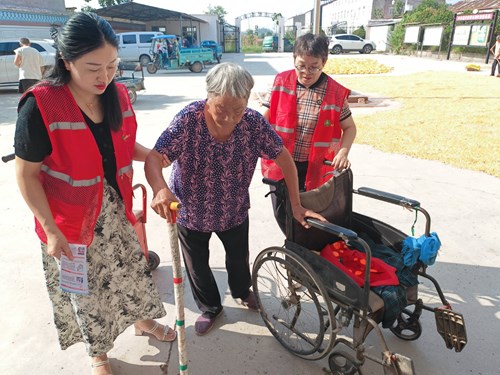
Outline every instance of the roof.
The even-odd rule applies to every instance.
[[[456,4],[450,6],[449,9],[455,13],[465,12],[464,11],[477,9],[478,10],[491,10],[500,9],[500,0],[465,0],[457,2]]]
[[[177,20],[181,18],[184,20],[192,20],[197,22],[206,23],[206,21],[189,15],[184,13],[174,11],[150,6],[133,2],[128,2],[117,5],[98,9],[94,12],[101,16],[111,18],[119,18],[143,22],[146,22],[158,20]]]

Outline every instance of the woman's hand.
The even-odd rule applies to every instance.
[[[341,171],[345,169],[349,169],[351,164],[349,160],[348,159],[348,152],[344,149],[340,149],[338,153],[337,152],[332,162],[332,167],[336,170]]]
[[[304,208],[302,205],[297,205],[293,207],[292,208],[293,216],[300,224],[306,228],[310,228],[310,225],[306,222],[305,218],[308,217],[317,219],[321,221],[326,222],[327,220],[321,215],[309,209]]]
[[[68,259],[73,260],[73,255],[69,246],[67,240],[63,234],[59,229],[53,230],[55,231],[47,234],[47,254],[56,258],[60,260],[61,254],[65,255]]]
[[[168,223],[173,223],[170,207],[171,203],[176,203],[178,201],[175,195],[166,187],[158,191],[154,197],[151,204],[152,209],[163,218],[165,218]]]

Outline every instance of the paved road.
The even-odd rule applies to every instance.
[[[354,145],[351,155],[356,186],[369,186],[418,199],[432,213],[433,230],[439,233],[443,244],[437,263],[430,270],[439,280],[447,297],[457,310],[465,315],[470,342],[461,354],[449,351],[435,329],[432,313],[422,316],[423,334],[416,342],[402,342],[388,331],[384,332],[390,348],[412,358],[418,374],[432,375],[443,374],[499,374],[498,334],[500,330],[500,290],[498,282],[500,259],[498,248],[500,241],[500,180],[484,174],[450,167],[438,162],[426,161],[393,154],[386,154],[368,146]],[[0,290],[0,336],[0,374],[32,374],[43,375],[88,373],[89,365],[83,345],[76,345],[64,352],[59,351],[41,268],[41,259],[30,213],[21,198],[14,180],[14,164],[0,164],[0,188],[1,202],[0,233],[2,240],[0,255],[0,276],[3,284]],[[211,263],[221,290],[225,294],[223,318],[218,321],[217,328],[205,337],[197,337],[192,326],[198,314],[187,285],[186,296],[187,345],[191,374],[324,374],[323,368],[328,367],[326,359],[310,362],[290,355],[266,329],[259,315],[238,307],[228,293],[221,243],[214,238]],[[204,73],[170,72],[146,77],[146,92],[139,94],[135,107],[139,123],[138,141],[151,147],[160,133],[182,106],[193,100],[204,97]],[[177,346],[153,341],[146,337],[134,337],[130,328],[119,337],[110,355],[115,373],[124,375],[177,374]],[[269,198],[263,198],[267,190],[257,173],[251,187],[251,261],[263,248],[282,244],[283,239],[272,216]],[[168,313],[163,321],[173,325],[175,318],[171,262],[165,224],[151,212],[147,227],[149,247],[160,255],[162,262],[154,274]],[[240,62],[251,71],[256,81],[255,91],[266,91],[276,72],[293,67],[291,54],[257,54],[253,55],[225,55],[223,59]],[[394,67],[393,74],[400,75],[415,71],[434,70],[452,70],[464,72],[465,63],[380,55],[369,56]],[[2,108],[0,114],[0,153],[5,154],[11,152],[18,96],[13,90],[0,89]],[[397,207],[389,207],[364,200],[355,200],[356,210],[395,225],[408,232],[414,217]],[[435,301],[435,292],[424,282],[420,287],[420,295],[428,301]],[[375,337],[368,337],[367,346],[375,356],[379,356],[380,346]],[[383,374],[381,367],[366,363],[364,374]],[[136,165],[136,182],[145,182],[141,165]],[[479,74],[488,74],[485,65]],[[420,218],[416,232],[422,231]]]

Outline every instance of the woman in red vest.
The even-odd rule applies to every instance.
[[[15,139],[17,181],[22,195],[35,216],[36,230],[41,242],[43,266],[61,348],[65,349],[78,342],[84,342],[92,363],[92,374],[113,374],[107,355],[118,335],[134,323],[137,334],[149,333],[161,341],[173,341],[176,337],[175,331],[154,321],[166,314],[133,227],[134,217],[132,213],[132,160],[144,161],[149,150],[136,142],[136,118],[125,87],[114,82],[117,65],[118,46],[116,36],[108,22],[95,14],[81,12],[72,17],[54,37],[58,50],[55,67],[46,79],[30,89],[20,100]],[[64,263],[64,257],[75,261],[75,267],[67,275],[58,269],[72,266]]]
[[[279,73],[275,78],[268,101],[261,104],[269,109],[263,114],[283,140],[286,147],[292,155],[298,170],[299,184],[300,191],[308,191],[322,185],[329,177],[324,175],[332,168],[324,165],[323,160],[333,161],[333,169],[343,170],[350,167],[348,154],[356,134],[356,127],[348,103],[349,91],[322,71],[328,59],[328,38],[308,33],[298,38],[295,43],[293,55],[295,69]],[[278,181],[283,178],[279,169],[273,161],[263,160],[262,167],[264,176]],[[272,193],[275,216],[284,233],[284,207],[281,199]]]

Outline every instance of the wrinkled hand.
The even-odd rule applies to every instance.
[[[61,254],[64,254],[68,259],[73,260],[73,255],[69,246],[67,240],[60,230],[56,229],[53,233],[47,233],[47,254],[56,258],[60,260]]]
[[[162,217],[166,219],[168,223],[173,223],[170,207],[171,202],[178,202],[178,201],[174,194],[167,188],[160,189],[154,197],[151,204],[151,208],[158,214]]]
[[[293,215],[296,220],[303,226],[306,228],[310,228],[310,226],[305,220],[306,217],[314,218],[324,222],[328,221],[323,217],[323,216],[309,209],[304,208],[301,204],[296,206],[292,207]]]
[[[332,167],[336,170],[341,171],[345,169],[349,169],[351,164],[347,156],[347,152],[343,150],[339,150],[339,151],[335,156],[332,162]]]

